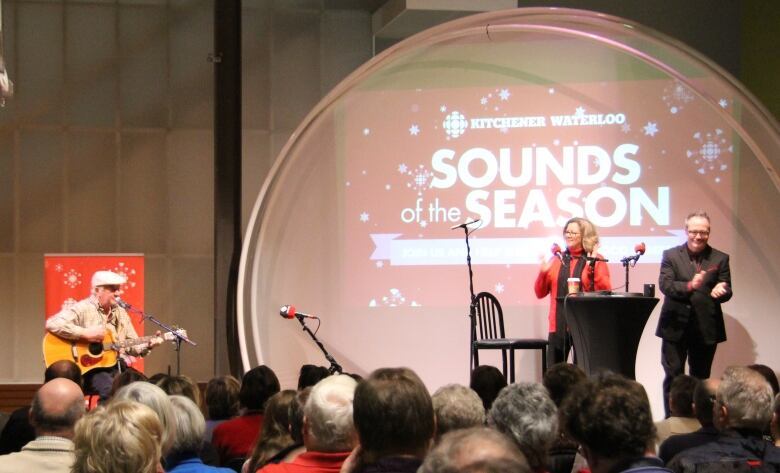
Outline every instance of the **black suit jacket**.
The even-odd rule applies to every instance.
[[[697,329],[703,343],[712,344],[726,341],[726,336],[721,303],[728,301],[732,296],[730,271],[728,255],[709,246],[703,251],[700,268],[707,272],[702,286],[692,291],[688,290],[688,283],[692,280],[698,269],[691,261],[687,249],[687,243],[667,250],[663,254],[659,279],[659,289],[665,296],[656,332],[657,336],[670,341],[680,341],[689,324],[695,324],[692,328]],[[727,282],[729,292],[715,300],[709,293],[718,282]]]

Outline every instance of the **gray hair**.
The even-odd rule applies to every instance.
[[[171,449],[172,452],[181,453],[198,453],[201,448],[206,427],[204,416],[196,404],[190,398],[183,395],[169,395],[176,428],[175,435],[175,439]]]
[[[439,438],[449,431],[485,425],[485,410],[482,401],[476,392],[470,388],[457,384],[448,384],[438,389],[433,395],[432,400],[436,422],[436,437]]]
[[[163,455],[167,455],[174,441],[176,428],[174,421],[174,416],[173,411],[169,397],[160,387],[145,381],[136,381],[125,386],[118,390],[112,399],[119,400],[129,400],[138,402],[151,408],[158,416],[163,429],[161,443]]]
[[[452,431],[442,436],[440,442],[430,451],[417,473],[453,473],[467,471],[511,471],[517,473],[529,473],[530,469],[526,458],[513,441],[503,434],[494,429],[483,427],[476,427]]]
[[[353,400],[357,382],[348,375],[334,375],[323,379],[313,387],[304,407],[305,424],[308,428],[308,439],[307,450],[327,452],[338,452],[349,451],[354,447],[355,431],[353,419]]]
[[[546,468],[547,458],[549,449],[558,434],[558,419],[557,410],[545,387],[536,383],[518,383],[509,385],[501,391],[492,406],[488,414],[488,424],[512,438],[526,457],[532,469],[537,470]]]
[[[725,370],[716,394],[716,406],[726,406],[728,413],[728,425],[723,427],[740,428],[746,428],[764,430],[770,421],[772,414],[773,393],[770,385],[761,374],[747,367],[732,366]]]
[[[709,226],[710,222],[710,218],[706,211],[699,209],[688,214],[685,219],[684,223],[685,229],[687,229],[689,220],[696,217],[702,218],[707,220]]]

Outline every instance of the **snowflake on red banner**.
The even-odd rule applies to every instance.
[[[136,274],[136,270],[128,266],[123,262],[119,262],[113,269],[112,271],[126,278],[126,283],[124,284],[122,289],[125,290],[136,287],[136,282],[132,279]]]
[[[405,173],[413,179],[407,183],[407,187],[415,190],[419,196],[430,187],[431,180],[433,176],[432,172],[427,169],[421,164],[415,169],[409,170]]]
[[[382,302],[385,306],[394,307],[405,304],[406,299],[403,295],[399,290],[395,288],[389,289],[390,295],[382,297]]]
[[[669,108],[670,113],[676,114],[684,108],[684,106],[693,101],[695,97],[691,90],[689,90],[683,83],[676,81],[673,84],[665,88],[662,99]]]
[[[697,141],[697,145],[692,149],[687,150],[686,154],[688,158],[692,160],[697,167],[697,172],[702,175],[710,173],[716,174],[714,181],[718,184],[721,179],[717,174],[728,170],[728,161],[733,153],[733,147],[724,136],[723,130],[717,128],[714,132],[696,132],[692,137]]]
[[[64,270],[64,266],[60,263],[59,263],[55,265],[55,271],[58,272],[63,272]]]
[[[74,269],[69,269],[64,275],[63,283],[72,289],[77,287],[77,286],[81,285],[82,281],[82,274]]]
[[[63,310],[67,309],[74,305],[77,301],[73,298],[68,298],[63,301],[61,308]]]

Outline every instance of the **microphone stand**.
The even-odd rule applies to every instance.
[[[174,337],[176,356],[176,364],[177,368],[176,372],[177,376],[180,375],[180,363],[181,343],[184,342],[188,343],[193,346],[197,346],[197,343],[184,336],[178,331],[167,325],[156,318],[151,314],[143,311],[124,301],[125,309],[141,316],[145,320],[149,320],[159,327],[165,330],[167,333],[171,333]]]
[[[325,348],[323,344],[319,341],[314,333],[309,329],[304,320],[304,317],[299,314],[294,315],[298,321],[301,325],[304,331],[308,333],[308,334],[320,349],[323,353],[326,359],[330,362],[330,366],[329,371],[332,374],[337,373],[342,374],[343,371],[341,367]]]
[[[471,261],[469,239],[469,229],[465,226],[463,226],[465,234],[465,240],[467,251],[467,258],[466,258],[469,276],[470,303],[469,310],[469,316],[471,324],[471,330],[470,339],[471,343],[470,350],[470,368],[473,372],[474,367],[474,352],[473,347],[476,340],[476,297],[474,292],[473,277],[473,271]]]
[[[630,292],[629,287],[629,266],[634,267],[640,255],[638,252],[637,254],[630,256],[622,258],[621,261],[622,264],[625,269],[625,292]]]

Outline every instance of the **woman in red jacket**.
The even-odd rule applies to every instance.
[[[571,336],[566,327],[563,312],[563,298],[567,293],[567,280],[571,277],[580,278],[580,290],[610,290],[611,284],[608,267],[602,256],[598,253],[599,241],[595,226],[587,219],[576,217],[569,219],[564,227],[563,235],[567,246],[565,251],[543,262],[535,283],[535,294],[540,299],[550,294],[548,353],[547,358],[548,367],[567,359],[569,350],[572,345]],[[593,286],[590,281],[596,281]]]

